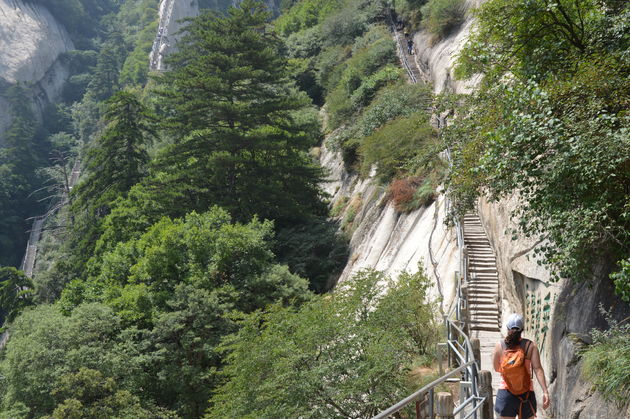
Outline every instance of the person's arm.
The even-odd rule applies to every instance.
[[[548,409],[550,402],[549,394],[548,392],[544,370],[541,364],[539,351],[536,345],[532,342],[531,364],[536,376],[537,380],[541,387],[543,391],[543,409]]]
[[[496,342],[495,347],[493,355],[493,366],[495,371],[500,372],[500,363],[502,351],[501,342]]]

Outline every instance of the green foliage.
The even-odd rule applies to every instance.
[[[344,7],[336,11],[325,19],[321,24],[321,28],[322,38],[325,44],[332,45],[346,45],[351,43],[369,29],[369,25],[385,17],[386,5],[384,1],[354,0],[345,1]]]
[[[11,267],[0,267],[0,306],[3,320],[6,324],[12,322],[19,313],[27,307],[33,304],[33,286],[32,282],[23,272]]]
[[[619,270],[610,275],[615,284],[615,290],[616,294],[620,296],[625,302],[630,302],[630,259],[619,260]]]
[[[58,403],[52,393],[64,375],[85,367],[102,371],[108,377],[115,377],[127,385],[133,385],[130,381],[132,375],[142,373],[126,351],[130,349],[120,335],[120,322],[109,308],[98,305],[87,305],[76,310],[71,317],[65,317],[53,306],[43,305],[26,312],[16,319],[15,323],[11,328],[11,338],[1,365],[4,380],[3,387],[3,407],[9,407],[20,403],[28,407],[32,416],[39,416],[52,413]]]
[[[345,265],[348,255],[347,241],[338,233],[338,225],[322,217],[313,219],[308,224],[292,226],[280,229],[276,235],[274,243],[274,251],[278,256],[279,261],[287,264],[292,272],[309,280],[309,287],[313,292],[322,293],[331,289],[339,272]]]
[[[628,339],[630,332],[630,325],[618,323],[608,318],[609,330],[601,331],[596,329],[592,330],[593,344],[588,346],[582,353],[583,367],[582,373],[585,378],[590,381],[602,396],[607,400],[614,401],[620,408],[626,404],[630,393],[630,343]]]
[[[130,92],[120,91],[106,101],[107,108],[104,113],[103,117],[107,126],[87,153],[86,170],[88,174],[73,192],[83,208],[90,206],[95,207],[106,206],[119,196],[123,196],[135,184],[142,178],[145,166],[149,159],[145,146],[156,133],[151,125],[155,120],[146,107]]]
[[[91,260],[89,265],[90,279],[81,287],[67,290],[64,294],[65,307],[70,308],[82,300],[112,301],[126,310],[131,310],[135,304],[123,304],[124,300],[141,302],[142,298],[134,295],[143,290],[128,285],[144,284],[151,297],[151,305],[154,309],[165,310],[165,302],[179,283],[189,283],[201,288],[235,287],[240,293],[235,303],[241,311],[250,311],[268,302],[298,298],[306,288],[305,282],[295,276],[280,276],[270,273],[273,256],[266,241],[272,234],[272,224],[255,220],[246,225],[232,224],[228,213],[215,207],[210,212],[202,214],[189,214],[185,219],[172,220],[165,218],[155,224],[139,238],[120,243],[111,251]],[[129,315],[144,320],[148,316],[141,303],[138,307],[139,313]]]
[[[338,64],[338,69],[331,71],[338,74],[323,86],[329,91],[326,101],[330,127],[334,129],[338,127],[344,122],[351,118],[357,108],[366,105],[380,87],[385,85],[390,81],[398,79],[398,73],[394,67],[387,67],[378,72],[379,68],[396,61],[395,45],[384,27],[377,26],[356,41],[356,49],[350,58]],[[366,47],[364,40],[369,40]]]
[[[275,27],[282,35],[286,36],[299,31],[313,27],[338,8],[343,0],[327,0],[323,1],[315,0],[304,0],[295,3],[289,10],[281,15],[275,22]]]
[[[338,131],[328,139],[333,146],[340,147],[343,153],[344,161],[349,168],[358,161],[358,150],[364,138],[372,134],[390,120],[400,117],[405,117],[416,112],[427,109],[432,99],[429,87],[422,85],[410,85],[400,82],[394,85],[388,86],[380,90],[373,100],[353,122],[352,124]],[[366,150],[371,149],[369,145]]]
[[[544,0],[520,0],[516,1],[492,0],[483,3],[474,13],[478,23],[471,38],[462,51],[457,75],[464,76],[482,72],[487,75],[490,83],[508,72],[518,77],[537,79],[566,71],[572,71],[580,58],[597,51],[602,46],[598,44],[601,39],[611,39],[609,35],[601,37],[604,28],[613,22],[605,22],[619,12],[619,5],[611,7],[602,2],[589,0],[577,2],[565,0],[550,3]]]
[[[43,195],[34,192],[39,188],[42,178],[36,169],[43,163],[48,150],[41,137],[38,124],[29,105],[30,97],[27,89],[19,85],[15,85],[7,88],[3,96],[10,104],[10,112],[8,116],[12,119],[10,124],[3,136],[3,144],[0,148],[0,265],[11,266],[19,266],[28,237],[26,233],[29,224],[25,219],[38,215],[44,205],[37,201]]]
[[[244,418],[267,417],[371,417],[407,394],[405,373],[415,355],[431,352],[436,338],[436,324],[433,315],[434,306],[427,298],[428,282],[422,274],[410,275],[404,274],[395,282],[376,271],[362,271],[330,295],[319,297],[297,309],[274,306],[265,312],[258,312],[243,319],[240,332],[227,340],[224,348],[228,353],[228,364],[224,371],[228,381],[218,389],[207,417],[240,417]]]
[[[6,357],[1,366],[4,377],[4,406],[16,410],[23,404],[35,415],[51,414],[56,417],[103,409],[114,412],[138,411],[134,417],[172,417],[170,410],[184,417],[200,417],[208,406],[208,400],[220,380],[218,373],[223,364],[223,355],[217,348],[222,338],[238,329],[232,318],[240,313],[248,313],[273,303],[298,304],[311,298],[307,281],[291,273],[286,266],[277,264],[271,251],[272,223],[255,220],[245,225],[232,223],[230,217],[224,210],[215,208],[206,214],[190,214],[184,219],[171,220],[164,218],[139,237],[122,242],[89,262],[87,281],[76,279],[65,286],[60,305],[41,306],[20,316],[12,326]],[[69,392],[70,385],[76,385],[74,393]]]
[[[157,412],[151,411],[141,406],[140,399],[126,390],[120,390],[115,380],[110,377],[104,377],[100,371],[81,367],[78,372],[65,374],[59,378],[59,383],[52,393],[59,402],[52,414],[52,419],[110,417],[157,418],[172,418],[176,416],[165,411]]]
[[[426,153],[426,150],[436,143],[437,137],[435,131],[429,122],[429,115],[424,111],[419,111],[408,116],[395,119],[385,123],[382,127],[363,139],[359,147],[359,154],[361,158],[361,172],[365,175],[369,174],[372,166],[376,164],[377,175],[384,180],[389,180],[402,171],[405,163],[418,155]]]
[[[499,198],[518,190],[522,204],[513,214],[519,218],[519,231],[542,241],[538,251],[545,262],[553,267],[557,276],[572,278],[585,278],[596,261],[609,256],[617,260],[626,256],[629,250],[630,220],[627,209],[627,186],[630,181],[628,168],[630,120],[625,111],[628,107],[628,67],[615,62],[596,59],[580,64],[576,74],[565,81],[545,84],[511,82],[484,90],[474,100],[475,111],[462,118],[452,133],[461,139],[455,141],[456,156],[451,186],[459,202],[470,202],[470,194],[486,186],[492,197]]]
[[[352,92],[350,99],[353,108],[357,110],[367,105],[378,91],[380,89],[393,81],[400,79],[401,73],[400,68],[393,65],[387,65],[387,66],[374,73],[366,78],[357,89]]]
[[[317,183],[322,173],[306,153],[312,142],[310,127],[303,127],[293,115],[308,104],[306,98],[293,90],[289,82],[286,59],[280,55],[281,43],[275,34],[264,29],[269,15],[262,4],[246,2],[238,9],[230,9],[228,17],[219,17],[209,12],[193,20],[179,44],[179,51],[171,56],[169,76],[159,78],[160,86],[158,93],[165,101],[166,126],[178,139],[161,153],[157,165],[159,172],[155,175],[167,188],[175,187],[186,192],[193,202],[189,209],[201,210],[215,204],[225,207],[239,221],[249,220],[253,215],[277,220],[278,224],[297,221],[312,213],[323,213],[325,209],[319,200],[320,191]]]
[[[454,30],[458,28],[464,21],[466,16],[466,6],[464,0],[430,0],[421,8],[422,20],[422,27],[438,39],[444,39]]]
[[[148,61],[147,57],[151,49],[157,32],[158,20],[158,9],[159,2],[156,0],[141,0],[143,1],[125,2],[123,3],[117,16],[121,28],[126,42],[133,46],[127,55],[120,71],[120,84],[124,86],[135,85],[142,85],[146,84],[148,77]]]

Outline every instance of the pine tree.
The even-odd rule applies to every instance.
[[[72,257],[69,262],[76,275],[80,274],[87,259],[91,255],[98,238],[102,233],[102,220],[110,211],[113,202],[118,198],[124,197],[134,185],[144,176],[149,158],[145,145],[154,134],[152,126],[154,119],[147,109],[132,93],[122,91],[115,94],[108,100],[104,118],[107,125],[102,134],[97,138],[87,154],[85,169],[87,176],[72,190],[73,198],[72,210],[73,216],[73,234],[69,241]]]
[[[231,8],[224,18],[210,11],[191,21],[175,53],[168,62],[170,71],[158,78],[160,85],[158,94],[163,97],[166,109],[165,127],[174,134],[175,141],[160,157],[158,166],[162,171],[161,177],[181,190],[186,190],[191,209],[203,210],[214,203],[226,208],[238,220],[248,220],[254,215],[289,222],[302,219],[308,214],[322,211],[317,183],[321,176],[320,171],[305,153],[311,144],[311,138],[292,116],[307,104],[289,83],[286,59],[281,56],[282,43],[267,26],[270,15],[262,3],[246,0],[237,8]]]
[[[118,197],[127,193],[131,187],[141,179],[145,172],[145,166],[149,160],[145,145],[146,141],[155,134],[151,125],[153,118],[147,109],[132,93],[122,91],[117,93],[106,102],[108,107],[104,115],[104,119],[108,125],[87,154],[86,170],[88,173],[87,178],[80,183],[74,192],[77,196],[81,207],[87,207],[106,206]]]

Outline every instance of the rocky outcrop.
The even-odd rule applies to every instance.
[[[158,31],[150,55],[150,69],[154,71],[166,70],[166,66],[164,60],[167,55],[175,50],[178,41],[182,35],[180,29],[187,24],[181,20],[191,17],[196,17],[199,13],[199,4],[197,0],[161,0],[159,8],[159,18]]]
[[[163,71],[167,69],[164,59],[172,52],[177,50],[177,43],[183,34],[181,30],[186,24],[184,19],[198,16],[202,8],[221,10],[225,9],[230,6],[236,7],[241,2],[238,0],[207,0],[203,1],[195,0],[161,0],[159,8],[159,20],[158,29],[149,58],[151,71]],[[276,15],[279,10],[279,0],[266,0],[265,2],[270,10]]]
[[[423,79],[432,84],[435,93],[449,92],[460,93],[469,93],[476,85],[479,79],[475,78],[468,80],[457,80],[453,75],[453,69],[457,55],[467,40],[474,21],[469,15],[461,26],[444,39],[436,40],[434,36],[425,31],[421,31],[414,34],[414,42],[416,54],[414,57],[417,64],[424,74]],[[479,5],[483,0],[467,0],[466,5],[469,10]]]
[[[552,351],[550,376],[552,397],[551,415],[559,419],[585,419],[626,418],[630,417],[630,402],[623,407],[617,406],[605,400],[602,395],[594,391],[591,384],[583,380],[581,373],[580,349],[591,343],[588,333],[593,328],[603,329],[607,327],[606,321],[597,308],[600,304],[607,309],[612,317],[620,320],[630,317],[630,307],[619,300],[614,294],[611,281],[607,277],[607,270],[602,268],[598,274],[600,278],[589,283],[567,283],[563,288],[554,307],[554,317],[551,340]]]
[[[70,74],[61,57],[63,53],[74,48],[72,41],[63,26],[59,24],[45,7],[20,0],[0,0],[0,79],[0,85],[5,87],[19,82],[32,89],[34,109],[39,115],[44,106],[59,99],[65,81]],[[11,121],[8,103],[0,91],[0,139]]]
[[[357,174],[349,174],[345,169],[340,153],[331,150],[324,145],[321,150],[320,161],[329,174],[330,181],[323,185],[325,190],[332,198],[331,204],[338,214],[346,232],[350,237],[350,258],[338,281],[342,282],[361,269],[370,268],[380,270],[393,277],[404,271],[415,273],[421,264],[434,285],[431,291],[433,297],[441,299],[443,311],[447,311],[454,297],[456,284],[455,274],[459,266],[455,231],[444,224],[446,200],[442,194],[431,204],[408,213],[401,213],[396,210],[393,203],[389,200],[387,190],[372,176],[361,180]]]

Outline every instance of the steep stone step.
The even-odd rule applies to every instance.
[[[500,328],[498,326],[494,327],[493,326],[477,325],[474,324],[470,325],[470,330],[481,331],[487,331],[496,332],[500,332]]]
[[[484,278],[474,277],[469,279],[468,284],[473,286],[476,285],[486,286],[489,285],[494,286],[498,285],[498,278],[496,277],[486,277]]]
[[[498,281],[498,273],[494,272],[469,272],[469,277],[471,282],[478,281]]]

